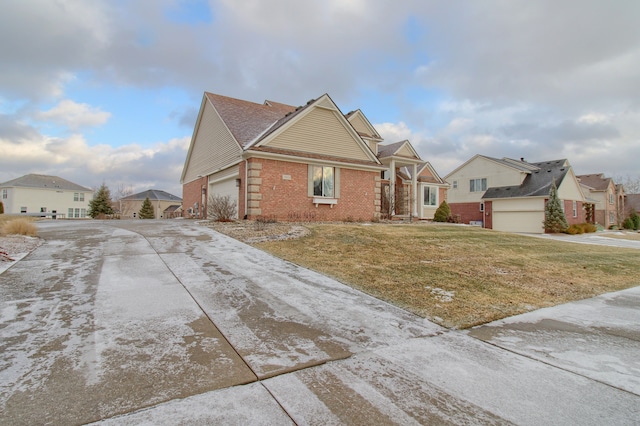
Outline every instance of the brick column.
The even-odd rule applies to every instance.
[[[260,203],[262,199],[261,189],[262,181],[261,175],[262,167],[262,163],[256,162],[250,160],[248,164],[247,191],[247,213],[248,219],[254,218],[262,214]]]

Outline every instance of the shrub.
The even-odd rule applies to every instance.
[[[572,235],[581,234],[585,233],[581,225],[577,224],[571,224],[565,231],[565,233]]]
[[[37,227],[32,221],[25,218],[20,218],[9,221],[5,223],[2,229],[3,233],[8,235],[19,234],[17,235],[36,236],[37,234]]]
[[[622,229],[633,230],[634,228],[634,223],[631,217],[627,217],[623,222],[622,227],[624,228]]]
[[[583,223],[581,225],[585,233],[593,233],[597,231],[597,226],[591,223]]]
[[[230,196],[223,196],[213,195],[208,198],[207,215],[210,219],[221,222],[230,222],[237,212],[237,206],[236,202],[232,200]]]
[[[4,214],[4,207],[3,202],[0,201],[0,214]]]
[[[629,217],[632,221],[634,226],[633,227],[634,230],[640,230],[640,216],[636,211],[632,209]]]
[[[451,215],[451,211],[449,206],[446,201],[442,201],[442,202],[437,209],[434,215],[433,221],[436,222],[447,222],[449,218]]]

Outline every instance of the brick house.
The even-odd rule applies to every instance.
[[[487,228],[510,232],[544,233],[543,223],[545,215],[545,208],[551,186],[555,181],[568,224],[581,223],[586,221],[585,205],[588,204],[572,168],[566,159],[530,163],[525,161],[506,158],[499,159],[480,155],[476,155],[444,178],[451,186],[447,194],[452,213],[464,223],[478,224]]]
[[[613,226],[620,226],[625,217],[624,214],[624,193],[622,185],[616,185],[612,178],[607,178],[602,174],[577,175],[577,177],[585,194],[595,204],[594,221],[607,229]]]
[[[313,221],[352,220],[370,220],[382,217],[381,195],[383,175],[390,165],[396,168],[407,165],[414,167],[417,175],[419,166],[425,162],[416,155],[411,158],[387,156],[381,161],[378,154],[379,146],[383,139],[359,109],[344,115],[327,93],[298,107],[267,100],[260,104],[205,92],[203,98],[181,178],[183,189],[183,210],[186,217],[206,218],[207,204],[213,196],[227,196],[238,204],[238,218],[253,219],[265,217],[283,221],[309,220]],[[413,179],[409,185],[411,194],[418,194],[418,179]]]

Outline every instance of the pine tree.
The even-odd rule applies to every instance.
[[[113,214],[113,210],[111,204],[111,196],[109,190],[104,183],[103,183],[96,193],[95,193],[93,198],[89,204],[89,210],[88,215],[93,218],[95,218],[101,215],[108,215]]]
[[[545,231],[551,233],[561,233],[566,231],[569,227],[557,193],[557,188],[554,180],[549,193],[549,199],[545,208],[545,219],[543,223]]]
[[[442,202],[434,214],[433,222],[438,222],[448,222],[447,221],[451,215],[451,211],[449,206],[447,202],[446,201],[442,201]]]
[[[150,201],[149,197],[146,197],[139,212],[139,217],[142,219],[155,219],[155,215],[153,207]]]

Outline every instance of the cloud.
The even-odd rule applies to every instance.
[[[40,113],[39,117],[44,120],[49,120],[63,125],[73,130],[76,130],[82,127],[91,127],[101,125],[107,122],[111,115],[109,112],[104,112],[99,109],[84,103],[77,103],[68,99],[61,101],[55,106],[49,110]]]

